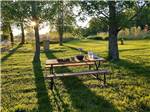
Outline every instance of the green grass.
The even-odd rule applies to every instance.
[[[111,77],[107,76],[108,87],[104,88],[98,86],[101,84],[90,76],[83,76],[77,77],[63,78],[55,80],[56,85],[54,91],[50,91],[48,84],[49,81],[45,81],[43,77],[45,76],[44,70],[45,60],[48,58],[63,58],[73,56],[79,53],[75,48],[82,47],[86,51],[92,50],[98,55],[106,58],[108,45],[107,41],[85,40],[79,41],[73,41],[66,43],[61,47],[55,44],[51,44],[51,51],[46,53],[41,50],[41,63],[32,63],[32,59],[34,55],[33,46],[30,44],[26,44],[22,46],[14,46],[14,50],[11,52],[2,54],[2,69],[1,67],[2,75],[2,93],[1,97],[2,103],[2,112],[23,112],[27,111],[32,112],[51,112],[49,111],[56,112],[119,112],[150,112],[150,47],[150,40],[139,40],[125,41],[125,45],[119,45],[120,55],[121,60],[118,62],[109,62],[102,65],[102,68],[106,68],[110,69],[113,73]],[[68,67],[70,68],[59,68],[55,70],[60,73],[62,69],[64,71],[62,72],[86,70],[88,67],[80,67],[74,68]]]

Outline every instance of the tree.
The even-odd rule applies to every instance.
[[[32,13],[31,11],[31,13],[33,22],[35,22],[34,28],[35,34],[35,53],[33,61],[35,62],[39,62],[40,60],[40,44],[39,31],[39,25],[38,27],[39,23],[39,18],[37,16],[38,11],[37,10],[37,5],[35,1],[31,2]]]
[[[30,7],[28,3],[24,1],[18,1],[14,2],[12,6],[13,10],[13,17],[17,24],[19,24],[21,28],[21,44],[24,44],[25,42],[25,36],[24,31],[25,19],[28,19],[29,17],[29,8],[30,10],[29,6]]]
[[[94,17],[89,21],[88,33],[89,31],[90,35],[94,35],[98,33],[99,32],[107,32],[108,31],[108,27],[106,23],[104,23],[101,19]],[[104,17],[104,19],[105,19],[105,18]]]
[[[100,19],[104,22],[108,24],[109,28],[109,43],[108,58],[111,60],[118,60],[119,58],[118,46],[117,39],[118,32],[123,28],[131,24],[129,24],[130,21],[131,23],[140,12],[141,14],[142,9],[148,4],[149,4],[149,2],[137,1],[84,1],[80,4],[81,6],[83,11],[89,15],[94,16]],[[138,5],[139,6],[138,9],[134,7]],[[131,13],[128,14],[126,13],[127,11]],[[104,18],[105,16],[105,20]]]
[[[11,25],[13,23],[18,24],[16,25],[20,25],[22,33],[21,32],[22,36],[21,39],[21,43],[24,44],[25,42],[24,26],[25,21],[23,21],[29,17],[29,9],[30,9],[28,4],[26,3],[28,2],[22,1],[18,1],[14,2],[10,1],[3,1],[2,4],[2,17],[5,22],[7,22],[7,24],[11,24],[9,25],[7,26],[9,26],[11,41],[13,41],[13,36],[11,28]]]
[[[1,41],[6,40],[10,39],[9,38],[9,32],[8,25],[4,23],[1,23],[1,27],[0,25],[1,29]]]
[[[58,27],[59,39],[59,45],[62,46],[63,44],[63,40],[64,26],[64,1],[63,0],[61,1],[57,1],[59,2],[58,7],[58,24],[57,22]]]
[[[109,54],[108,52],[109,59],[114,59],[115,60],[119,59],[118,45],[117,40],[117,36],[118,32],[117,25],[116,13],[116,9],[115,5],[116,7],[116,2],[110,1],[112,2],[107,3],[109,4]]]
[[[14,44],[14,39],[11,27],[11,25],[13,22],[13,15],[11,13],[11,6],[8,4],[13,2],[8,2],[4,1],[6,2],[3,1],[1,5],[1,18],[3,25],[4,26],[5,26],[3,30],[4,32],[7,31],[8,31],[8,32],[10,36],[10,40],[12,45]]]
[[[64,31],[66,31],[70,29],[72,29],[72,27],[70,27],[75,25],[75,16],[73,12],[73,8],[76,4],[77,3],[73,1],[69,1],[61,0],[59,1],[53,1],[47,2],[47,6],[46,4],[47,7],[43,10],[44,12],[44,16],[43,16],[45,20],[49,21],[50,25],[50,27],[53,27],[54,26],[56,31],[58,32],[59,36],[59,45],[63,45],[63,37]]]

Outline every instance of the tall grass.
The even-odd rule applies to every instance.
[[[128,28],[123,29],[120,31],[119,31],[118,35],[118,39],[123,39],[121,38],[130,40],[131,38],[131,40],[134,39],[132,40],[137,39],[150,39],[150,32],[149,31],[145,31],[143,30],[139,27],[131,27],[130,29]],[[99,34],[98,32],[96,36],[103,39],[104,41],[107,37],[108,38],[109,35],[108,32],[100,32]]]
[[[49,39],[52,41],[59,41],[59,36],[58,32],[50,32],[49,35]],[[66,32],[63,34],[64,40],[69,40],[67,39],[73,38],[73,39],[77,37],[74,37],[72,33]]]
[[[150,38],[150,32],[147,32],[143,30],[139,27],[131,27],[130,29],[126,28],[122,30],[118,33],[118,38],[121,39],[119,38],[130,39],[141,39]]]

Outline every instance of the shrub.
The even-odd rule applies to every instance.
[[[6,40],[10,39],[9,38],[9,35],[2,34],[1,37],[1,41]]]
[[[96,36],[99,36],[103,38],[103,40],[108,40],[104,38],[108,38],[109,34],[106,32],[101,32],[96,34],[98,35]]]
[[[103,40],[103,37],[98,36],[96,35],[92,35],[94,36],[90,36],[86,37],[89,39],[98,40]]]
[[[145,39],[150,39],[150,36],[146,36],[146,37],[143,38]]]
[[[105,37],[104,41],[105,40],[109,40],[109,37]]]

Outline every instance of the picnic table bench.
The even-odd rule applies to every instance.
[[[95,77],[95,78],[99,80],[103,80],[103,83],[105,87],[106,81],[106,75],[110,73],[110,71],[106,69],[100,70],[99,68],[101,64],[101,63],[107,61],[103,58],[91,59],[86,58],[81,61],[77,60],[73,61],[68,61],[62,62],[57,59],[50,59],[46,60],[46,64],[45,67],[46,71],[48,70],[50,71],[50,75],[49,72],[47,75],[46,73],[45,79],[49,79],[51,80],[50,84],[50,88],[53,89],[54,81],[55,78],[61,77],[76,76],[87,75],[91,75]],[[88,71],[84,71],[71,73],[55,73],[54,68],[57,67],[69,67],[71,66],[89,66],[89,70]],[[103,79],[101,79],[97,76],[100,75],[104,75]],[[91,70],[91,66],[93,66],[96,68],[93,70]]]

